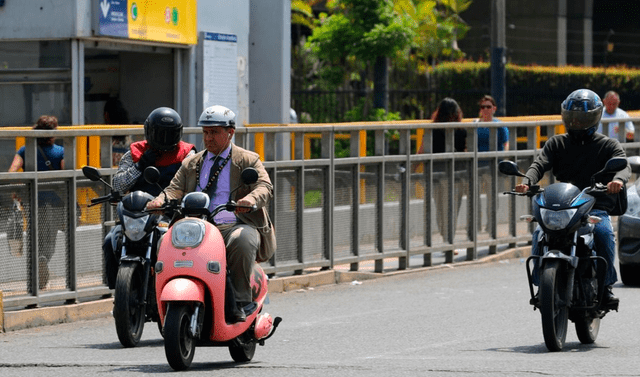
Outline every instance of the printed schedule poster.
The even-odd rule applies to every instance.
[[[238,96],[237,49],[237,36],[231,34],[209,33],[204,33],[203,44],[203,109],[215,105],[219,105],[227,107],[237,114],[238,110]]]

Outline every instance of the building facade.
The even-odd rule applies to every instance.
[[[640,66],[640,2],[633,0],[510,0],[505,2],[507,61],[517,64],[564,65],[606,66],[615,65]],[[491,8],[493,0],[474,0],[470,7],[460,15],[471,27],[466,37],[459,41],[459,47],[473,60],[482,59],[489,60],[491,27]]]
[[[290,2],[286,0],[168,0],[153,2],[130,0],[6,0],[0,6],[0,126],[31,126],[41,114],[56,115],[61,125],[104,124],[103,108],[109,98],[119,98],[128,114],[129,124],[141,124],[153,109],[162,106],[172,107],[180,113],[186,126],[194,126],[203,108],[213,104],[224,105],[236,111],[240,127],[246,123],[289,122]]]

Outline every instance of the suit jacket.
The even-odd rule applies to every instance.
[[[269,201],[273,196],[273,186],[267,172],[259,158],[258,154],[231,144],[230,175],[230,190],[242,185],[241,172],[248,167],[254,167],[258,172],[258,181],[248,186],[244,185],[236,191],[234,198],[236,201],[243,198],[255,203],[258,209],[252,212],[236,214],[240,221],[256,228],[260,235],[260,247],[256,255],[256,261],[261,262],[269,260],[275,252],[276,246],[275,230],[267,212],[266,207]],[[181,166],[165,191],[168,199],[180,199],[189,192],[195,191],[197,186],[196,173],[197,168],[202,166],[203,158],[207,151],[206,149],[183,160]]]

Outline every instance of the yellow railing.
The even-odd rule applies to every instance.
[[[501,121],[508,122],[531,121],[550,121],[557,120],[559,124],[555,126],[555,134],[564,133],[565,129],[562,124],[560,115],[550,115],[546,116],[531,116],[509,117],[500,117]],[[323,134],[310,132],[304,134],[304,150],[303,155],[305,159],[311,159],[312,141],[321,139]],[[264,133],[256,133],[255,138],[254,151],[260,155],[263,162],[265,157],[265,138]],[[415,142],[416,151],[420,149],[424,134],[424,129],[416,129],[415,134],[411,134],[411,140]],[[360,137],[359,156],[366,156],[366,150],[367,138],[366,131],[360,131]],[[536,138],[539,149],[549,137],[542,131],[542,127],[536,127]],[[287,124],[247,124],[246,127],[287,126]],[[295,149],[295,133],[291,132],[291,158],[295,159],[294,153]],[[396,122],[401,124],[414,123],[430,123],[432,120],[411,120]],[[304,124],[290,124],[290,126],[302,127],[307,126],[322,126],[331,124],[321,124],[308,123]],[[527,136],[516,136],[516,143],[527,143]],[[350,139],[350,134],[343,134],[337,133],[335,139]],[[473,122],[476,118],[466,118],[462,122]],[[633,115],[629,111],[630,116],[636,116],[640,115],[640,111],[636,111],[637,115]],[[392,124],[395,122],[389,122],[387,124]]]

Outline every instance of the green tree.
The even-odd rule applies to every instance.
[[[459,14],[465,11],[471,4],[473,0],[395,0],[395,11],[412,20],[415,30],[415,37],[413,41],[413,50],[416,58],[425,62],[430,61],[435,66],[438,60],[443,58],[456,59],[463,57],[463,52],[457,47],[457,41],[465,36],[469,28]]]
[[[313,54],[321,60],[329,62],[331,66],[342,70],[342,77],[337,77],[338,70],[326,70],[334,74],[336,82],[343,82],[356,78],[362,82],[362,87],[368,87],[366,82],[373,65],[375,69],[374,76],[374,97],[383,99],[383,106],[376,107],[387,107],[384,99],[387,89],[385,84],[388,80],[387,72],[388,58],[394,56],[397,52],[409,47],[414,39],[414,29],[409,18],[395,12],[393,3],[389,0],[330,0],[326,5],[333,13],[329,16],[321,18],[321,25],[315,28],[307,43]],[[343,68],[349,65],[353,66],[361,72],[358,77],[351,75]],[[379,99],[376,104],[381,105]]]

